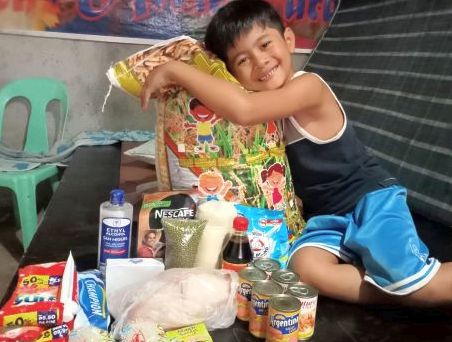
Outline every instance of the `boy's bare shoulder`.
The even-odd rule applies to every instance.
[[[293,88],[298,89],[298,91],[306,96],[311,96],[313,101],[317,96],[320,96],[327,87],[324,81],[322,81],[321,77],[314,73],[306,72],[299,75],[295,74],[295,76],[287,85]]]
[[[303,73],[295,78],[287,85],[294,88],[299,95],[296,99],[299,105],[299,110],[293,116],[302,127],[309,128],[314,135],[320,138],[328,138],[335,135],[342,126],[343,122],[343,116],[335,98],[330,89],[320,76],[314,73]]]
[[[300,103],[300,104],[303,109],[308,109],[305,107],[314,107],[319,106],[324,99],[325,92],[328,88],[322,80],[317,74],[307,72],[300,75],[296,75],[289,83],[288,81],[287,87],[291,89],[290,92],[296,97],[296,101]]]
[[[296,72],[294,78],[293,76],[292,82],[303,83],[322,84],[325,82],[322,82],[321,78],[318,74],[310,72]]]

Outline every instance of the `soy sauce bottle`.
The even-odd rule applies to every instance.
[[[233,232],[230,238],[223,251],[222,258],[222,268],[225,269],[232,270],[237,272],[248,265],[252,261],[253,257],[247,233],[248,225],[248,220],[244,217],[238,216],[233,219]]]

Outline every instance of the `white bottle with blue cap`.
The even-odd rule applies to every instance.
[[[133,206],[129,203],[125,201],[125,194],[123,189],[113,189],[110,193],[110,200],[102,203],[100,207],[99,234],[98,255],[98,267],[105,275],[106,259],[126,258],[130,257],[131,238],[133,217]]]

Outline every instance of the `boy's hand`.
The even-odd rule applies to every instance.
[[[156,98],[160,96],[163,89],[164,89],[174,84],[170,79],[169,72],[172,68],[174,63],[179,63],[177,62],[173,61],[162,65],[156,68],[147,76],[140,95],[141,101],[141,106],[143,111],[147,111],[149,104],[149,100],[152,98]]]

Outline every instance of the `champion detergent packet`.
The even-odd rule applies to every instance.
[[[101,272],[97,270],[92,270],[88,271],[78,273],[79,297],[79,304],[81,308],[76,317],[74,324],[75,329],[87,326],[93,326],[102,330],[107,330],[110,322],[110,317],[107,306],[105,286],[101,276]]]

